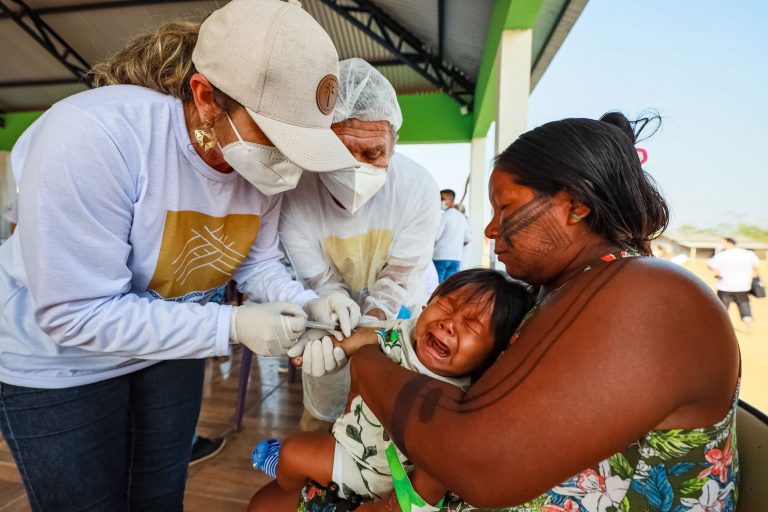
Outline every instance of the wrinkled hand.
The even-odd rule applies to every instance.
[[[326,297],[322,297],[308,301],[305,305],[304,309],[312,320],[333,324],[339,323],[341,331],[344,336],[349,336],[360,320],[360,309],[357,303],[343,293],[336,292],[331,294]]]
[[[301,336],[300,340],[288,352],[289,357],[293,358],[294,365],[301,367],[304,373],[317,377],[337,371],[347,363],[347,357],[343,349],[334,346],[331,336],[340,341],[344,337],[338,332],[329,335],[326,331],[311,329]]]
[[[237,306],[232,308],[230,324],[230,340],[234,343],[241,343],[258,355],[273,356],[285,354],[296,342],[304,331],[307,316],[300,306],[291,303],[278,302],[272,303]]]

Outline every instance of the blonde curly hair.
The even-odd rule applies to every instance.
[[[197,72],[192,61],[192,54],[196,44],[201,23],[190,21],[174,21],[163,24],[148,33],[132,39],[125,47],[103,61],[94,65],[90,71],[90,76],[94,87],[118,84],[130,84],[144,87],[179,98],[184,102],[189,102],[193,99],[189,81],[192,75]]]

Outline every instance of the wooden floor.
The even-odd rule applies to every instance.
[[[271,480],[260,472],[254,472],[250,466],[250,452],[257,442],[272,437],[282,439],[297,430],[302,410],[302,395],[300,377],[293,383],[289,383],[287,374],[278,374],[278,359],[254,358],[243,428],[240,433],[233,433],[233,421],[240,369],[240,352],[230,358],[218,358],[207,361],[203,404],[197,431],[200,435],[211,437],[225,436],[228,442],[222,452],[215,457],[191,467],[185,495],[185,512],[243,512],[253,492]],[[26,512],[30,510],[21,480],[6,443],[0,437],[0,512]]]

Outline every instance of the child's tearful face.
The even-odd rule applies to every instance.
[[[491,326],[492,299],[487,296],[468,302],[464,300],[463,288],[432,300],[419,316],[415,328],[415,351],[420,361],[429,369],[435,373],[443,376],[456,377],[469,374],[480,366],[492,351],[494,341]]]

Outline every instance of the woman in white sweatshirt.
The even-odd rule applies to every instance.
[[[242,343],[261,355],[285,354],[303,332],[306,317],[321,320],[358,316],[351,301],[333,297],[321,298],[290,278],[279,261],[277,230],[282,191],[294,188],[303,169],[322,172],[355,166],[355,160],[330,129],[338,79],[338,57],[329,36],[297,3],[274,0],[235,0],[212,14],[203,24],[170,23],[136,40],[92,71],[98,87],[58,102],[27,130],[13,150],[13,169],[20,186],[18,230],[0,250],[0,427],[18,464],[33,511],[106,510],[181,510],[191,442],[201,402],[204,357],[229,354],[231,343]],[[211,303],[207,299],[231,279],[258,304],[237,308]]]

